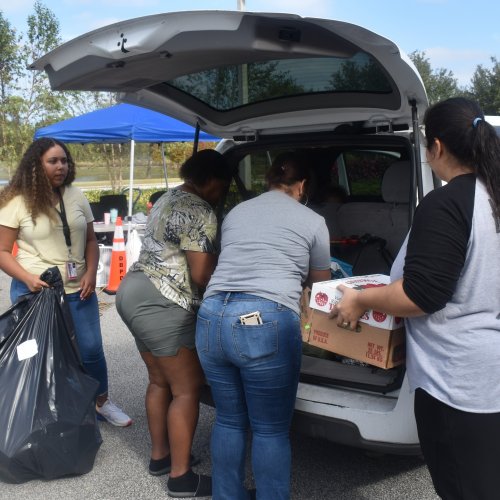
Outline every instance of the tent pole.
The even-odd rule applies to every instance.
[[[164,144],[162,141],[161,146],[161,152],[163,168],[165,181],[166,188],[168,189],[168,179],[167,172],[166,157],[164,148]]]
[[[134,168],[135,145],[135,141],[132,139],[130,143],[130,157],[129,180],[129,197],[128,210],[129,222],[132,216],[133,198],[133,190]]]

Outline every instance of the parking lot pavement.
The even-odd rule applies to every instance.
[[[117,428],[101,421],[100,426],[103,443],[97,454],[93,470],[86,475],[49,481],[36,480],[17,485],[0,483],[0,500],[117,500],[168,499],[165,489],[165,477],[152,477],[147,472],[149,457],[149,438],[144,407],[144,396],[147,382],[146,373],[131,336],[119,317],[114,306],[114,297],[100,293],[101,323],[109,373],[111,398],[133,418],[134,424],[127,428]],[[293,463],[292,478],[292,500],[387,500],[404,498],[408,500],[433,500],[438,498],[434,493],[427,470],[419,457],[408,457],[386,456],[376,458],[366,456],[362,451],[307,438],[296,434],[292,436]],[[202,404],[199,423],[192,452],[201,458],[202,463],[194,468],[197,472],[209,474],[211,469],[209,447],[210,431],[214,418],[214,410]],[[9,306],[8,294],[9,278],[0,271],[0,312],[4,312]],[[251,486],[249,460],[248,459],[247,482]]]

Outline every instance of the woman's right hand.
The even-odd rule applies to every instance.
[[[342,294],[342,298],[337,304],[333,306],[329,315],[332,318],[336,318],[338,326],[348,327],[354,330],[356,329],[359,318],[364,314],[366,308],[360,305],[359,300],[362,292],[359,290],[352,289],[343,285],[338,285],[337,288]]]
[[[50,287],[47,283],[42,280],[41,280],[39,276],[34,274],[30,274],[29,276],[24,282],[30,291],[31,292],[40,292],[43,287]]]

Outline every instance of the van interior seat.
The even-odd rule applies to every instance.
[[[339,226],[337,217],[338,211],[342,204],[341,202],[331,201],[327,201],[319,205],[312,205],[309,207],[324,218],[330,235],[330,240],[333,240],[341,236],[338,230]]]
[[[381,238],[386,241],[386,249],[393,260],[399,250],[409,229],[409,215],[411,183],[411,161],[396,161],[387,168],[382,180],[381,190],[383,202],[348,202],[339,207],[337,214],[338,229],[334,233],[344,237],[353,235],[362,236],[368,234],[374,237]]]
[[[392,164],[385,173],[382,183],[382,194],[385,204],[390,204],[389,214],[390,218],[391,230],[386,233],[387,249],[395,258],[409,230],[409,219],[411,188],[411,165],[410,161],[399,161]]]

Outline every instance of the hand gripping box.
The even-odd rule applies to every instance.
[[[336,287],[341,284],[351,288],[361,290],[366,288],[384,286],[390,283],[390,277],[382,274],[374,274],[372,275],[358,276],[320,282],[314,283],[312,288],[310,302],[309,304],[311,308],[325,313],[329,313],[334,305],[338,303],[342,297],[342,293]],[[379,311],[367,310],[359,321],[375,327],[390,330],[395,330],[404,326],[402,318],[389,315]]]

